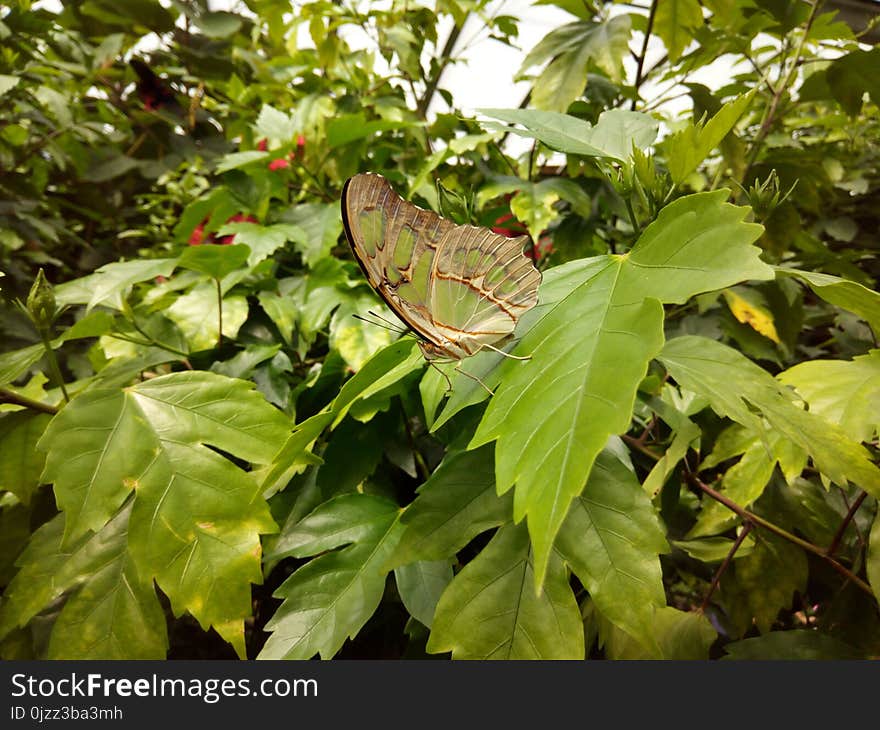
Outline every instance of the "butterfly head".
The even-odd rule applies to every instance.
[[[460,360],[465,355],[463,354],[428,341],[419,339],[418,345],[425,359],[430,361],[439,360]]]

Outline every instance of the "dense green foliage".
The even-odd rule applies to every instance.
[[[483,0],[372,4],[246,0],[240,13],[207,11],[205,2],[72,0],[56,15],[20,0],[0,12],[0,328],[0,657],[9,658],[313,657],[594,658],[819,658],[880,656],[880,471],[876,462],[880,424],[880,296],[876,291],[880,194],[880,56],[815,0],[655,0],[648,6],[558,0],[571,18],[528,52],[518,75],[532,86],[521,108],[462,113],[442,77],[476,31],[515,45],[518,19],[489,12]],[[355,317],[373,312],[392,318],[362,276],[343,235],[338,197],[346,178],[362,170],[382,173],[406,197],[451,219],[531,236],[527,250],[543,273],[538,305],[520,319],[510,351],[526,362],[483,350],[460,365],[471,377],[427,367],[414,341]],[[719,89],[692,80],[720,57],[727,66]]]

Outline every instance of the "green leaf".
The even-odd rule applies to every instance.
[[[69,597],[53,626],[49,641],[49,659],[164,659],[167,644],[165,617],[151,582],[139,577],[126,554],[126,540],[130,509],[120,513],[99,532],[66,549],[62,547],[64,517],[59,515],[36,531],[17,562],[21,569],[6,590],[6,600],[0,610],[0,636],[6,635],[14,626],[24,626],[38,613],[69,591]]]
[[[868,93],[873,103],[880,106],[880,80],[876,71],[880,62],[880,49],[875,47],[870,50],[856,50],[832,61],[826,71],[829,86],[834,97],[851,117],[857,116],[861,110],[864,94]]]
[[[607,632],[605,643],[606,658],[620,660],[708,660],[710,646],[718,636],[706,616],[695,612],[685,612],[669,606],[655,611],[653,631],[655,642],[654,648],[646,647],[616,627]]]
[[[412,372],[424,367],[424,358],[413,340],[409,338],[403,338],[380,350],[363,365],[360,370],[346,382],[331,405],[331,410],[335,417],[332,428],[340,423],[356,401],[363,401],[393,385]]]
[[[413,121],[382,119],[367,120],[364,114],[357,113],[348,115],[340,115],[333,118],[327,123],[327,142],[330,148],[336,148],[353,142],[371,137],[378,132],[386,131],[410,127],[415,125]]]
[[[308,466],[320,462],[309,450],[314,442],[332,420],[333,413],[327,412],[322,412],[296,425],[295,430],[288,437],[284,444],[272,460],[269,470],[263,475],[261,483],[261,492],[267,497],[285,488],[287,484],[294,475],[302,473]]]
[[[259,534],[273,531],[274,526],[265,503],[260,500],[258,481],[212,449],[219,449],[249,462],[268,464],[288,434],[289,420],[254,391],[249,383],[203,372],[188,372],[164,376],[121,390],[96,389],[77,396],[52,420],[38,446],[47,452],[43,480],[54,483],[58,505],[65,514],[65,546],[90,530],[99,531],[126,498],[136,495],[129,530],[130,549],[138,571],[147,581],[154,576],[178,615],[188,609],[206,628],[212,625],[243,654],[243,619],[250,614],[249,582],[260,583]]]
[[[781,610],[791,606],[795,591],[803,592],[806,587],[808,572],[806,556],[800,548],[770,533],[762,532],[756,539],[755,549],[748,555],[735,560],[721,578],[721,600],[737,636],[742,636],[750,627],[753,621],[761,633],[769,632]]]
[[[7,352],[0,354],[0,386],[4,386],[16,380],[41,359],[45,353],[45,347],[41,344],[36,344],[24,348]]]
[[[0,74],[0,98],[9,91],[17,86],[20,81],[20,77],[3,74]]]
[[[58,285],[55,289],[55,295],[59,306],[74,304],[88,304],[88,310],[99,304],[119,309],[121,298],[127,295],[133,285],[140,282],[152,280],[159,276],[169,277],[177,263],[177,259],[146,259],[107,264],[97,269],[95,273],[77,280]]]
[[[854,441],[870,442],[880,430],[880,350],[875,349],[850,361],[836,360],[816,360],[799,364],[776,376],[782,383],[794,387],[809,405],[809,410],[827,420],[840,426],[846,435]]]
[[[234,235],[237,244],[244,244],[250,249],[250,253],[246,258],[247,264],[252,267],[272,255],[288,241],[295,241],[303,235],[302,231],[295,226],[286,224],[277,224],[264,226],[250,222],[234,222],[223,225],[218,231],[218,235]],[[205,248],[204,244],[198,248]],[[223,246],[227,249],[232,246]]]
[[[290,236],[308,266],[313,269],[320,260],[328,256],[337,243],[342,230],[341,209],[338,204],[304,203],[285,212],[282,220],[293,225]]]
[[[279,110],[265,103],[261,109],[255,124],[256,135],[281,144],[292,142],[297,132],[296,125],[292,117]]]
[[[497,439],[496,472],[500,494],[515,486],[514,521],[527,517],[535,556],[536,576],[540,582],[554,538],[568,510],[569,503],[583,489],[594,459],[611,435],[625,432],[629,428],[636,390],[663,342],[661,302],[683,302],[697,293],[730,285],[743,278],[770,278],[773,270],[759,261],[757,248],[750,245],[760,234],[760,226],[741,222],[749,210],[726,204],[727,190],[684,197],[667,206],[645,231],[629,255],[598,257],[587,279],[553,307],[538,312],[537,319],[515,349],[516,354],[532,356],[528,362],[503,362],[498,369],[503,376],[471,443],[471,448]]]
[[[389,559],[388,566],[394,568],[418,561],[438,561],[451,557],[479,534],[509,521],[511,514],[511,497],[496,495],[491,446],[482,449],[448,454],[431,476],[419,489],[417,498],[407,508],[402,517],[405,530],[395,551]]]
[[[188,293],[179,297],[165,311],[165,315],[177,325],[184,335],[192,351],[204,350],[216,346],[218,338],[218,306],[216,289],[213,284],[206,282],[195,287]],[[246,297],[237,295],[223,297],[222,304],[223,319],[222,330],[224,338],[235,339],[240,328],[248,317],[248,305]]]
[[[658,122],[647,114],[622,110],[611,110],[603,112],[594,126],[578,118],[557,112],[530,110],[485,108],[478,110],[481,114],[525,127],[526,131],[519,130],[515,127],[503,128],[507,131],[538,140],[550,147],[562,152],[590,157],[600,157],[626,161],[631,156],[633,145],[642,150],[652,144],[656,138],[659,126]]]
[[[755,92],[751,91],[728,102],[705,124],[698,122],[689,124],[666,139],[664,143],[669,171],[674,183],[681,184],[716,147],[720,144],[749,106]]]
[[[524,59],[519,73],[552,57],[551,61],[535,81],[531,99],[532,104],[538,109],[564,112],[574,100],[581,95],[586,85],[589,66],[591,62],[614,81],[621,81],[623,74],[623,57],[627,52],[631,31],[631,22],[628,15],[618,15],[604,22],[576,21],[556,29],[546,36]]]
[[[805,283],[820,297],[829,303],[854,313],[866,321],[871,327],[875,334],[880,332],[880,293],[870,289],[856,282],[827,274],[800,270],[777,268],[777,274],[795,278]]]
[[[206,36],[210,38],[226,38],[238,32],[242,25],[242,18],[232,13],[215,11],[203,13],[193,18],[194,25]]]
[[[832,481],[843,486],[850,480],[875,496],[880,496],[880,470],[872,462],[865,448],[851,440],[840,427],[797,406],[793,401],[793,393],[753,362],[732,348],[707,338],[685,336],[668,341],[659,358],[679,385],[708,398],[714,411],[720,415],[728,417],[757,433],[763,433],[762,416],[776,432],[808,453],[817,469]]]
[[[730,538],[716,536],[714,537],[706,537],[689,540],[672,541],[671,544],[687,553],[691,557],[705,563],[721,562],[729,555],[735,541]],[[735,557],[740,558],[750,554],[754,548],[754,538],[746,537],[742,543],[738,546]]]
[[[880,512],[878,512],[873,521],[869,538],[866,560],[866,575],[876,597],[880,600]]]
[[[439,561],[419,561],[402,566],[395,570],[395,577],[399,593],[406,608],[413,617],[427,627],[431,627],[435,610],[441,595],[453,578],[452,565],[446,560]]]
[[[0,420],[0,490],[9,490],[25,505],[29,504],[33,494],[41,483],[40,478],[45,462],[44,455],[36,449],[37,443],[51,419],[51,415],[23,411],[5,414]]]
[[[539,596],[534,589],[535,583],[527,533],[523,526],[509,525],[500,529],[486,547],[459,572],[444,592],[437,607],[427,649],[431,653],[451,652],[455,659],[584,659],[584,636],[580,613],[561,560],[555,556],[550,559],[543,591]]]
[[[682,52],[693,39],[693,32],[703,26],[703,14],[698,0],[665,0],[657,3],[653,29],[656,34],[662,39],[667,49],[669,62],[676,63],[681,56]]]
[[[346,297],[333,314],[330,324],[330,346],[339,352],[348,365],[355,371],[359,370],[369,358],[381,349],[387,346],[397,337],[396,333],[378,324],[362,320],[357,317],[369,317],[370,312],[376,312],[392,321],[392,313],[371,294],[361,293],[353,297]]]
[[[648,647],[656,646],[653,631],[655,611],[666,605],[659,555],[669,550],[662,527],[647,496],[632,471],[611,450],[607,449],[599,454],[585,489],[573,502],[556,541],[556,551],[572,569],[586,589],[603,616]]]
[[[271,153],[255,150],[249,150],[240,152],[228,153],[221,157],[215,167],[215,171],[218,175],[228,171],[241,168],[255,162],[269,159]]]
[[[384,590],[387,572],[383,566],[400,536],[399,511],[395,504],[379,497],[362,494],[350,494],[335,498],[321,505],[278,539],[285,547],[276,549],[276,553],[304,557],[325,553],[297,570],[273,595],[285,601],[265,627],[272,633],[260,654],[260,659],[308,659],[317,654],[326,659],[331,658],[341,647],[347,637],[354,637],[377,608]]]
[[[215,279],[221,279],[233,271],[242,267],[248,259],[250,251],[248,246],[240,245],[203,244],[198,246],[192,246],[186,249],[177,262],[180,267],[203,273]]]
[[[730,643],[724,646],[725,660],[853,660],[866,658],[863,652],[831,636],[812,630],[788,630],[786,631],[773,631],[764,635]]]

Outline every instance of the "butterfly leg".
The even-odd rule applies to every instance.
[[[486,343],[482,343],[482,347],[485,347],[494,351],[508,358],[516,360],[526,361],[531,359],[532,355],[524,356],[514,356],[490,344]]]
[[[435,361],[428,359],[428,364],[439,372],[447,382],[447,387],[446,394],[450,393],[452,390],[452,384],[450,379],[448,375],[437,365]]]
[[[488,392],[491,397],[494,393],[480,378],[461,369],[461,361],[458,361],[454,369],[457,372],[462,374],[478,383]]]

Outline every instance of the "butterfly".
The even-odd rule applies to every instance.
[[[459,361],[486,348],[508,355],[495,346],[512,334],[519,318],[536,304],[541,275],[522,250],[527,237],[508,238],[483,227],[456,224],[431,211],[419,207],[396,194],[387,180],[378,174],[365,173],[352,176],[344,185],[341,202],[344,230],[356,258],[368,281],[394,313],[418,336],[420,349],[428,361]]]

